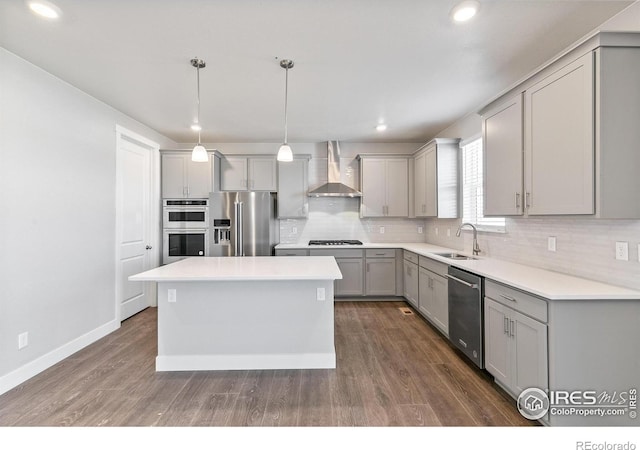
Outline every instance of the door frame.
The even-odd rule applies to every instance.
[[[121,144],[125,140],[148,149],[150,153],[149,164],[149,186],[150,190],[149,195],[147,235],[152,248],[149,257],[152,267],[157,267],[160,262],[160,225],[159,221],[160,215],[160,167],[159,144],[141,135],[131,131],[117,124],[115,128],[116,134],[116,185],[115,208],[115,319],[119,325],[121,321],[121,310],[122,294],[120,256],[121,258],[120,244],[122,237],[122,217],[120,213],[123,192],[122,179],[122,166]],[[152,282],[146,282],[151,306],[157,306],[156,283]]]

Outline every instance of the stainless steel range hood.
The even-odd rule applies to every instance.
[[[346,185],[341,183],[340,172],[340,151],[338,141],[327,141],[327,148],[328,182],[325,184],[307,193],[309,197],[361,197],[362,193]]]

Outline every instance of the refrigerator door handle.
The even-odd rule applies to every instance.
[[[234,219],[235,227],[235,256],[244,256],[243,230],[243,202],[234,202],[235,210],[235,221]]]

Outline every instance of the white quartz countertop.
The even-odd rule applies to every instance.
[[[364,243],[363,245],[345,246],[322,246],[303,244],[279,244],[275,249],[330,249],[357,248],[361,249],[374,248],[397,248],[407,250],[422,256],[451,265],[487,278],[550,300],[640,300],[640,291],[617,286],[516,263],[485,257],[478,257],[474,260],[453,260],[439,255],[435,253],[451,253],[470,254],[461,251],[424,243]]]
[[[233,281],[278,280],[329,280],[342,279],[342,275],[333,256],[314,256],[306,257],[301,261],[301,257],[277,257],[263,256],[261,257],[197,257],[189,258],[128,277],[132,281],[155,281],[159,282],[176,281]]]

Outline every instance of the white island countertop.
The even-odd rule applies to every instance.
[[[470,253],[425,243],[365,243],[361,245],[337,246],[311,246],[307,244],[279,244],[276,249],[330,249],[357,248],[361,249],[374,248],[398,248],[413,252],[417,254],[476,274],[484,277],[550,300],[640,300],[640,291],[552,271],[488,257],[477,256],[475,260],[453,260],[436,254],[439,253],[458,253],[468,255]]]
[[[329,280],[342,279],[342,275],[334,258],[330,256],[319,256],[307,257],[302,261],[296,257],[277,257],[264,256],[262,257],[195,257],[186,259],[131,276],[128,280],[135,281],[155,281],[159,282],[190,281],[244,281],[267,280]]]

